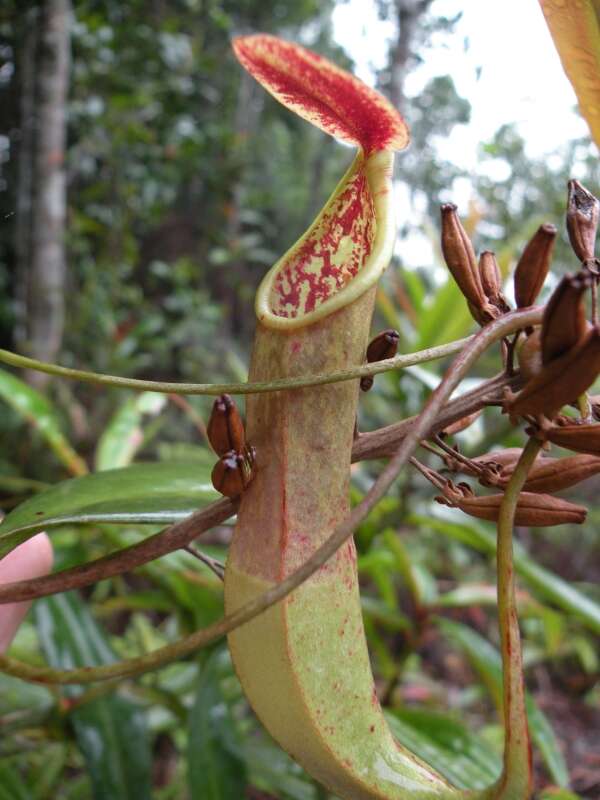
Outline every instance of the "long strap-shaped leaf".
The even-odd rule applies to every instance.
[[[523,800],[529,796],[529,742],[523,701],[519,634],[510,580],[504,587],[501,628],[504,639],[506,746],[504,771],[498,784],[482,791],[466,792],[454,787],[392,735],[377,700],[362,621],[354,544],[350,541],[313,576],[279,604],[229,635],[229,642],[235,666],[250,703],[271,734],[304,767],[335,794],[349,800],[424,800],[460,798]],[[370,92],[318,57],[269,37],[250,37],[235,44],[241,61],[276,97],[324,129],[362,146],[359,155],[310,229],[270,271],[258,291],[256,307],[259,320],[249,377],[252,381],[301,375],[319,369],[333,370],[364,358],[378,277],[390,259],[395,231],[391,211],[392,144],[377,148],[367,130],[386,103],[372,104]],[[285,578],[314,553],[349,512],[349,472],[358,389],[354,382],[248,397],[247,435],[257,454],[257,475],[242,499],[225,578],[226,609],[230,613]],[[342,117],[353,96],[358,109],[359,131]],[[511,555],[504,540],[504,562]]]
[[[564,69],[577,95],[581,112],[588,124],[594,140],[600,148],[600,0],[539,0]]]

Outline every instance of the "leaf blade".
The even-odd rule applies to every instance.
[[[244,796],[246,783],[245,766],[236,738],[235,726],[228,705],[220,690],[218,665],[220,654],[217,650],[207,659],[202,668],[194,705],[190,713],[189,726],[188,771],[191,796],[211,800],[236,800]]]
[[[184,518],[195,510],[219,497],[210,483],[207,467],[198,462],[182,463],[159,462],[144,464],[138,464],[114,470],[108,470],[59,483],[27,500],[7,515],[0,525],[0,557],[41,530],[48,530],[66,523],[93,523],[126,524],[135,522],[145,524],[169,524]]]
[[[151,800],[151,759],[150,746],[143,714],[133,703],[117,694],[98,698],[72,710],[71,717],[78,745],[86,761],[94,791],[94,800]],[[84,604],[75,593],[67,593],[48,598],[36,604],[35,615],[42,648],[50,664],[55,667],[68,668],[111,663],[115,658],[103,632],[92,617]],[[82,691],[80,687],[68,687],[64,692],[70,697],[77,697]]]

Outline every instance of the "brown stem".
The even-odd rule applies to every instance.
[[[224,579],[225,566],[221,562],[208,556],[190,545],[186,545],[181,549],[183,549],[207,566],[222,582]]]
[[[441,478],[441,477],[438,473],[431,469],[430,469],[413,457],[409,458],[409,463],[414,467],[431,483],[439,490],[443,491],[447,487],[447,482]]]
[[[460,419],[493,403],[502,403],[504,386],[514,390],[520,387],[521,381],[519,376],[508,377],[503,374],[491,379],[475,389],[446,404],[431,423],[426,431],[425,438],[428,438]],[[418,417],[414,416],[372,432],[360,434],[354,444],[352,452],[352,462],[392,456],[399,444],[414,426]]]
[[[194,513],[180,522],[136,544],[88,563],[35,579],[13,582],[0,586],[0,604],[33,599],[84,586],[131,570],[157,558],[184,547],[203,532],[225,521],[236,512],[238,501],[224,498]]]
[[[484,471],[481,466],[458,451],[452,448],[444,442],[442,438],[436,433],[432,438],[436,445],[440,447],[445,453],[455,460],[465,465],[476,474],[480,474]]]

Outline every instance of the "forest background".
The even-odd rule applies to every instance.
[[[173,381],[244,381],[254,326],[253,297],[263,274],[307,226],[348,165],[352,153],[275,104],[235,62],[229,42],[234,35],[263,30],[300,42],[352,70],[352,56],[335,40],[332,16],[344,0],[151,0],[4,0],[0,8],[0,346],[46,361],[106,373]],[[409,76],[432,51],[455,37],[459,17],[443,16],[436,0],[374,0],[372,6],[393,32],[378,58],[377,85],[405,115],[412,132],[412,148],[398,159],[396,176],[403,209],[396,255],[378,297],[376,329],[396,327],[406,352],[460,338],[474,329],[464,302],[440,265],[438,204],[452,200],[456,186],[468,201],[460,211],[479,248],[495,250],[505,275],[541,221],[560,228],[552,279],[576,268],[564,233],[565,181],[574,176],[599,193],[597,151],[587,136],[566,142],[550,156],[533,159],[516,124],[506,124],[478,147],[479,170],[469,173],[443,156],[442,141],[470,119],[471,105],[457,90],[450,73],[435,75],[414,97],[407,89]],[[358,534],[368,634],[381,695],[411,729],[443,750],[434,733],[442,718],[419,716],[415,700],[435,715],[451,709],[472,726],[484,725],[487,769],[498,760],[498,723],[494,719],[493,658],[482,666],[456,629],[441,636],[415,610],[415,585],[423,606],[496,642],[490,555],[476,551],[477,526],[457,531],[456,516],[431,515],[431,492],[421,480],[409,474]],[[211,399],[141,395],[2,370],[0,374],[0,506],[5,513],[36,491],[86,469],[104,470],[138,461],[195,462],[200,476],[210,474],[210,459],[203,433]],[[250,722],[222,645],[205,661],[203,656],[119,689],[115,708],[139,738],[137,790],[160,798],[202,796],[203,765],[222,785],[215,797],[248,797],[317,798],[320,790],[274,747]],[[568,785],[590,799],[600,793],[600,764],[592,749],[600,733],[597,639],[578,612],[532,582],[524,587],[526,676],[539,708],[557,733],[535,756],[541,783]],[[73,613],[92,638],[121,656],[153,648],[217,617],[221,611],[220,584],[182,552],[126,578],[111,580],[66,601],[41,601],[15,643],[15,652],[31,659],[55,657],[48,620],[58,627]],[[0,723],[34,707],[38,723],[17,726],[0,747],[0,768],[24,797],[90,797],[90,781],[97,796],[126,797],[131,776],[105,796],[107,774],[82,743],[84,726],[102,728],[93,697],[81,704],[84,720],[66,712],[60,696],[4,679],[11,692],[0,694]],[[588,598],[600,600],[597,487],[592,481],[577,492],[593,506],[584,529],[521,532],[530,558]],[[435,367],[380,376],[362,404],[361,428],[379,427],[415,412],[438,379]],[[100,525],[84,528],[63,525],[53,535],[59,567],[81,562],[139,535],[137,530]],[[493,444],[519,444],[506,419],[486,414],[460,441],[466,451],[484,452]],[[215,733],[205,708],[224,696],[232,714]],[[375,467],[362,465],[353,472],[355,500],[369,487]],[[80,463],[47,444],[49,424],[78,453]],[[225,528],[202,540],[222,558],[229,531]],[[402,553],[390,543],[389,530],[402,530]],[[208,748],[211,763],[185,756]],[[95,646],[87,643],[80,655],[88,664]],[[418,526],[414,514],[425,514],[431,522]],[[442,717],[453,732],[456,716]]]

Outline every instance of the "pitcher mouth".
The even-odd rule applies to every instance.
[[[391,183],[393,156],[392,151],[378,151],[367,157],[360,151],[320,213],[306,232],[269,271],[259,286],[255,308],[258,319],[267,327],[283,330],[291,330],[312,324],[353,301],[376,283],[391,258],[395,229],[391,205]]]

